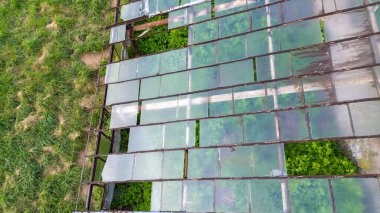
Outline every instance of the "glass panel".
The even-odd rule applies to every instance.
[[[137,62],[137,60],[128,60],[126,61],[121,61],[120,64],[120,69],[118,79],[118,81],[124,81],[134,79],[136,78]]]
[[[177,0],[157,0],[158,2],[158,7],[157,7],[159,12],[161,12],[165,10],[171,9],[177,6],[179,6],[179,1]]]
[[[218,22],[219,20],[215,19],[217,20],[213,20],[201,23],[191,26],[191,30],[192,34],[191,33],[192,43],[194,44],[203,42],[213,40],[218,38]]]
[[[163,153],[161,152],[152,152],[148,153],[141,153],[135,154],[135,161],[133,173],[133,180],[148,180],[161,179],[162,175],[162,163]]]
[[[117,105],[112,107],[111,117],[110,128],[112,129],[126,127],[136,125],[137,121],[138,107],[138,103],[129,103],[131,104],[127,104]]]
[[[216,17],[217,17],[232,13],[247,9],[247,5],[246,0],[215,0],[215,4],[214,8]]]
[[[161,203],[162,187],[162,183],[160,182],[153,182],[152,185],[151,199],[150,206],[151,204],[150,210],[153,211],[160,211],[161,209]]]
[[[163,125],[157,125],[153,126],[144,126],[134,127],[130,129],[128,148],[128,152],[144,151],[149,150],[153,150],[162,149],[163,147]]]
[[[106,67],[105,83],[113,83],[118,81],[119,72],[120,68],[120,63],[111,63],[113,64],[108,64]]]
[[[348,110],[346,105],[337,106],[321,107],[308,109],[310,116],[310,124],[312,136],[313,139],[320,138],[340,137],[349,136],[353,136],[352,132],[349,115]]]
[[[364,9],[360,10],[332,15],[324,18],[324,29],[326,41],[333,41],[363,35],[369,34],[372,32],[369,23],[367,11]]]
[[[276,95],[275,82],[270,82],[272,83],[267,83],[266,85],[267,93],[268,109],[275,109],[274,102],[274,98]],[[277,109],[278,105],[278,101],[276,107]]]
[[[169,14],[168,25],[168,29],[171,29],[187,25],[189,23],[188,21],[188,17],[187,12],[188,14],[188,8],[183,9],[170,12]]]
[[[141,84],[140,99],[147,99],[152,98],[159,97],[160,93],[160,77],[153,77],[151,78],[141,79]]]
[[[281,49],[284,50],[292,49],[311,45],[318,44],[323,42],[322,37],[319,20],[317,19],[311,19],[313,20],[308,20],[284,26],[281,27],[281,31],[279,35],[281,39]],[[303,6],[301,11],[305,11]],[[287,1],[290,2],[295,2],[293,1]],[[294,12],[290,10],[292,13]]]
[[[315,104],[320,103],[331,102],[335,100],[332,82],[330,75],[324,75],[322,76],[313,76],[305,77],[302,79],[304,92],[305,100],[305,104]]]
[[[187,48],[183,48],[183,49],[174,50],[166,52],[161,54],[160,71],[161,74],[166,73],[184,70],[187,68],[186,62],[187,58]]]
[[[324,212],[329,213],[333,212],[332,206],[330,198],[329,185],[328,187],[327,179],[289,179],[289,187],[291,202],[292,206],[291,207],[293,212],[320,212],[320,213]]]
[[[335,86],[337,101],[355,100],[369,98],[378,97],[378,94],[376,84],[374,80],[371,68],[366,68],[368,69],[363,69],[351,71],[343,72],[333,73],[333,79]]]
[[[164,152],[163,167],[163,173],[162,178],[165,179],[182,179],[184,175],[184,151],[182,150],[180,151],[168,151]]]
[[[179,96],[179,98],[178,119],[188,119],[201,118],[208,117],[208,101],[209,97],[207,92],[204,93],[198,93],[189,95]]]
[[[254,76],[253,63],[252,59],[248,60],[240,61],[232,63],[224,64],[223,64],[219,66],[220,71],[220,85],[218,85],[222,87],[225,86],[229,86],[242,84],[247,83],[254,82]]]
[[[141,1],[136,2],[130,3],[121,7],[121,13],[120,18],[124,21],[126,21],[138,18],[144,15],[143,12],[143,5]]]
[[[176,120],[177,104],[177,97],[172,97],[168,98],[165,98],[147,101],[143,101],[142,103],[141,118],[141,124],[154,123],[172,121]]]
[[[378,212],[380,208],[380,194],[379,183],[377,179],[373,178],[343,178],[339,179],[333,179],[331,180],[334,193],[334,197],[336,209],[336,213],[353,212]]]
[[[213,43],[209,43],[195,46],[191,47],[190,51],[191,53],[191,68],[194,68],[204,66],[212,65],[216,63],[216,52],[215,54],[216,49],[215,42],[211,42]]]
[[[262,114],[248,115],[243,117],[244,123],[244,143],[251,143],[262,142],[275,141],[277,138],[276,133],[275,114],[273,113],[264,113],[266,114]]]
[[[162,204],[161,211],[179,211],[181,210],[182,198],[182,185],[183,185],[182,181],[174,181],[170,182],[162,182]]]
[[[210,91],[210,107],[209,112],[210,110],[210,116],[217,116],[224,115],[233,114],[233,104],[232,93],[232,89],[226,89],[222,90]]]
[[[279,151],[280,147],[283,151],[283,144],[275,144],[273,145],[266,145],[252,146],[253,153],[254,171],[253,175],[256,176],[278,176],[284,173],[280,168],[279,159]],[[283,163],[286,159],[282,159]]]
[[[182,210],[189,212],[213,212],[214,210],[213,206],[214,196],[214,182],[212,181],[186,181],[184,186],[183,199],[183,208]]]
[[[276,82],[277,88],[278,108],[287,108],[291,107],[302,106],[303,104],[302,88],[301,83],[299,79],[294,79],[296,80],[287,80]]]
[[[349,8],[356,7],[362,5],[363,5],[363,0],[336,0],[336,6],[338,10],[348,9]]]
[[[232,148],[220,148],[221,177],[227,177],[231,178],[236,177],[251,177],[255,176],[256,166],[263,162],[258,162],[254,161],[254,157],[252,147],[234,147]]]
[[[265,85],[263,84],[254,84],[256,85],[245,86],[233,88],[234,104],[234,108],[235,114],[238,114],[250,112],[263,111],[267,109],[267,102]]]
[[[204,90],[216,88],[219,86],[219,79],[218,68],[219,67],[215,66],[214,67],[210,67],[193,70],[190,71],[190,82],[189,89],[190,87],[190,92]]]
[[[104,168],[101,175],[102,175],[102,179],[104,182],[119,181],[124,181],[131,180],[132,178],[132,172],[134,159],[134,155],[132,154],[125,154],[123,155],[108,155]]]
[[[280,135],[281,140],[304,140],[309,138],[308,128],[306,118],[305,112],[302,110],[292,110],[290,111],[285,111],[279,112],[279,125],[281,136]]]
[[[322,4],[321,0],[290,0],[292,1],[287,1],[282,4],[284,13],[284,22],[288,22],[309,17],[323,14],[323,11]]]
[[[251,195],[251,206],[252,212],[283,212],[282,205],[281,180],[251,180],[250,183],[252,197]]]
[[[257,75],[258,81],[263,81],[270,80],[272,79],[271,72],[271,61],[273,61],[274,65],[274,70],[275,76],[273,76],[273,79],[283,78],[288,77],[292,75],[291,54],[289,53],[281,53],[279,54],[271,55],[267,56],[259,57],[256,59]]]
[[[159,0],[144,0],[146,4],[147,3],[148,3],[147,6],[149,9],[149,14],[153,14],[157,12],[157,1]]]
[[[323,0],[323,5],[325,14],[326,13],[330,13],[336,11],[336,7],[335,0]]]
[[[258,8],[258,9],[252,11],[252,25],[253,30],[269,27],[281,24],[282,23],[281,12],[281,4],[277,4],[269,7]]]
[[[136,81],[131,81],[120,83],[113,84],[109,84],[108,87],[106,102],[106,105],[110,105],[118,103],[134,101],[138,100],[139,86],[139,80],[134,80]]]
[[[243,140],[242,135],[243,135],[242,122],[241,117],[225,117],[227,118],[206,119],[200,121],[200,147],[211,146],[223,145],[232,144],[241,144]]]
[[[319,46],[321,47],[310,48],[302,50],[300,50],[292,52],[292,65],[294,73],[294,75],[300,75],[316,73],[331,71],[333,70],[332,65],[330,51],[328,46]]]
[[[279,51],[280,49],[280,40],[271,35],[276,33],[277,29],[272,29],[270,30],[264,30],[251,33],[247,34],[247,55],[250,56],[255,56],[268,53],[271,52]],[[272,38],[271,43],[271,45],[269,45],[269,36]],[[272,32],[270,35],[268,31]]]
[[[380,67],[378,66],[373,68],[375,69],[375,75],[377,76],[378,86],[380,89]]]
[[[109,43],[114,43],[125,40],[126,30],[126,25],[122,25],[120,26],[119,26],[111,28],[110,40]]]
[[[246,39],[244,34],[243,36],[233,37],[228,39],[220,40],[218,42],[218,62],[221,63],[245,58],[246,46]]]
[[[165,125],[165,135],[164,148],[166,149],[181,148],[190,147],[194,147],[195,145],[195,121],[190,121],[188,122],[170,123]]]
[[[362,102],[349,104],[350,109],[352,117],[353,124],[355,132],[355,135],[359,136],[374,135],[380,134],[380,102],[378,101],[373,101],[371,102]]]
[[[362,39],[360,40],[356,40],[337,43],[331,45],[331,53],[332,61],[334,69],[343,69],[363,66],[373,64],[373,60],[372,51],[368,39]],[[344,55],[344,57],[341,56]]]
[[[250,14],[247,12],[243,13],[241,13],[233,15],[220,18],[220,31],[219,33],[221,38],[230,36],[250,31]]]
[[[371,43],[375,57],[375,62],[378,63],[380,62],[380,35],[373,35],[375,36],[371,36]]]
[[[154,55],[143,57],[138,58],[138,68],[137,77],[140,78],[144,77],[153,76],[159,73],[160,56],[162,55],[158,54],[156,55]]]
[[[187,172],[188,178],[205,178],[218,177],[218,149],[192,149],[188,151],[188,170]]]
[[[198,4],[193,6],[188,10],[189,12],[189,23],[194,23],[206,20],[211,19],[211,2],[205,2],[207,3]]]
[[[369,12],[369,16],[370,18],[372,27],[374,32],[379,32],[380,28],[380,10],[378,9],[378,5],[373,6],[367,7]],[[374,2],[380,2],[377,0],[368,0]]]
[[[162,76],[161,79],[161,84],[160,95],[163,96],[185,93],[188,91],[188,72],[178,72],[180,73],[176,73]]]
[[[280,2],[279,1],[281,0],[268,0],[270,1],[266,0],[247,0],[248,6],[248,8],[254,8],[259,6],[266,5],[268,3]]]
[[[216,212],[249,212],[249,182],[244,180],[235,181],[227,180],[218,180],[214,183],[216,183],[215,204],[215,208]]]

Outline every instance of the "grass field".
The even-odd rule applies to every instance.
[[[100,56],[88,54],[101,52],[104,43],[108,41],[108,35],[98,30],[111,18],[102,16],[102,11],[108,7],[107,1],[101,0],[12,0],[0,1],[0,84],[0,212],[71,212],[75,207],[76,195],[80,177],[81,165],[86,138],[85,128],[89,119],[89,109],[91,108],[97,74],[93,64],[86,65],[81,59],[91,61]],[[287,146],[288,158],[288,169],[291,174],[311,174],[356,173],[356,167],[342,155],[334,142],[328,144],[319,144],[311,146],[297,145]],[[177,30],[169,33],[138,41],[139,49],[145,54],[186,45],[187,30]],[[133,192],[121,197],[125,200],[135,199]],[[122,202],[117,201],[117,206],[123,206]],[[145,187],[140,185],[136,192]],[[330,171],[323,170],[327,165]]]

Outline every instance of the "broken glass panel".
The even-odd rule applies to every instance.
[[[168,151],[164,152],[163,157],[163,165],[162,178],[165,179],[182,179],[184,174],[184,152],[185,151],[182,150],[178,151]]]
[[[180,73],[175,73],[167,75],[162,76],[161,79],[161,84],[160,95],[163,96],[185,93],[188,91],[188,72],[178,72]]]
[[[218,149],[192,149],[188,151],[188,170],[187,172],[188,178],[205,178],[218,177]]]
[[[251,206],[252,212],[284,212],[282,206],[281,180],[273,180],[269,179],[267,180],[263,179],[263,180],[258,179],[256,180],[251,180],[250,183],[251,195],[252,193],[251,200]]]
[[[252,26],[253,30],[255,30],[269,27],[281,24],[282,22],[282,17],[281,19],[282,14],[281,9],[281,4],[277,4],[271,6],[259,8],[252,11]]]
[[[263,114],[247,115],[243,117],[244,123],[244,143],[249,143],[264,142],[273,141],[277,140],[276,131],[275,114],[273,113],[265,113]]]
[[[377,97],[379,96],[374,78],[372,71],[372,68],[368,68],[364,69],[350,71],[333,73],[333,79],[335,87],[337,99],[338,101],[355,100]]]
[[[139,80],[135,80],[135,81],[122,82],[122,83],[109,84],[108,87],[106,102],[106,105],[111,105],[119,103],[135,101],[138,100],[139,86]]]
[[[352,37],[356,37],[362,35],[366,35],[372,33],[371,28],[369,23],[367,10],[363,9],[360,10],[352,11],[345,13],[335,14],[324,18],[324,29],[326,41],[333,41]]]
[[[234,104],[234,106],[235,114],[239,114],[243,113],[261,111],[267,110],[267,102],[265,84],[256,84],[254,85],[245,86],[237,87],[233,88]]]
[[[320,0],[290,0],[292,1],[287,1],[283,3],[282,3],[284,14],[284,22],[288,22],[313,16],[317,16],[323,14],[322,1]],[[301,6],[303,5],[308,5],[306,6]]]
[[[134,127],[130,128],[129,140],[128,147],[128,152],[144,151],[149,150],[153,150],[162,149],[163,147],[163,125],[154,125],[152,126],[144,126]]]
[[[304,94],[305,98],[305,104],[315,104],[320,103],[331,102],[335,100],[335,97],[332,84],[332,80],[330,75],[324,75],[320,76],[310,76],[302,78]]]
[[[256,59],[256,63],[257,75],[258,81],[264,81],[274,79],[283,78],[288,77],[292,75],[291,54],[289,53],[281,53],[279,54],[271,55],[267,56],[259,57]],[[271,63],[275,64],[274,65],[273,69],[275,70],[271,71]],[[274,76],[271,75],[272,71],[274,74]]]
[[[279,119],[280,137],[282,141],[293,140],[305,140],[309,138],[308,128],[305,111],[301,110],[293,110],[289,111],[285,111],[279,112]]]
[[[128,104],[116,105],[112,107],[111,117],[110,128],[113,129],[119,128],[136,125],[137,121],[138,107],[138,103],[132,103]]]
[[[255,173],[256,169],[255,167],[264,162],[259,161],[257,163],[254,159],[253,151],[251,147],[233,147],[229,148],[220,148],[221,177],[226,177],[230,178],[237,177],[252,177],[256,175]]]
[[[204,22],[194,25],[190,27],[190,35],[189,44],[194,44],[203,42],[213,40],[218,38],[218,19],[214,19],[216,20],[212,20],[205,22]]]
[[[219,19],[220,27],[220,29],[219,34],[221,38],[239,34],[250,31],[250,14],[247,12],[243,13],[240,13],[229,16],[224,17]]]
[[[218,41],[218,62],[220,63],[232,61],[245,58],[246,56],[246,38],[244,34],[243,36],[239,36],[226,39]]]
[[[181,210],[182,200],[182,194],[183,182],[181,181],[172,181],[168,182],[162,182],[162,199],[161,203],[162,203],[161,211],[179,211]]]
[[[220,78],[220,82],[219,86],[223,87],[224,86],[229,86],[236,85],[253,82],[254,80],[254,76],[253,63],[252,59],[248,59],[248,60],[241,61],[225,64],[223,64],[219,66]]]
[[[214,42],[210,43],[204,44],[193,46],[192,46],[190,50],[191,56],[190,58],[191,62],[191,68],[193,68],[205,66],[212,65],[216,63],[216,44],[217,43]]]
[[[226,118],[206,119],[200,121],[200,147],[211,146],[223,145],[234,144],[241,144],[243,141],[243,134],[242,121],[241,117],[224,117]]]
[[[131,60],[121,61],[120,64],[120,68],[119,72],[118,81],[124,81],[134,79],[136,78],[137,62],[137,60],[133,59]]]
[[[105,182],[120,181],[124,181],[131,180],[132,178],[132,172],[134,160],[134,155],[132,154],[125,154],[121,155],[108,155],[104,168],[102,172],[102,180]]]
[[[215,212],[249,212],[249,181],[245,180],[232,181],[230,180],[218,180],[214,183],[216,183],[215,196]]]
[[[165,133],[164,148],[167,149],[181,148],[190,147],[194,147],[195,145],[195,121],[190,121],[186,122],[181,122],[171,123],[165,124]]]
[[[156,54],[156,55],[147,56],[138,58],[138,68],[137,77],[139,78],[157,75],[159,72],[160,59],[161,55],[160,54]]]
[[[237,12],[243,10],[247,9],[247,5],[246,0],[215,0],[215,4],[214,8],[216,17],[222,16],[228,14]]]
[[[337,213],[352,212],[377,212],[380,208],[380,192],[378,180],[374,178],[337,178],[331,180],[334,194],[334,199]],[[348,205],[353,204],[355,205]]]
[[[370,102],[361,102],[349,104],[349,106],[352,118],[354,128],[355,132],[355,135],[359,136],[374,135],[380,134],[380,102],[378,101],[372,101]]]
[[[292,211],[297,212],[333,212],[333,211],[327,179],[289,179],[289,187]]]
[[[160,74],[173,72],[177,71],[184,70],[187,68],[186,60],[187,62],[187,48],[181,48],[183,49],[174,50],[166,52],[161,54],[160,70]]]
[[[214,202],[214,182],[212,181],[185,181],[184,183],[183,198],[183,208],[182,210],[189,212],[213,212],[214,210],[213,204]]]
[[[292,80],[287,80],[276,82],[277,90],[278,108],[287,108],[291,107],[302,106],[303,104],[302,86],[300,80],[298,79],[290,79]]]
[[[310,117],[310,123],[312,138],[314,139],[323,138],[340,137],[351,136],[353,135],[350,120],[349,113],[346,105],[341,105],[337,106],[320,107],[308,109]]]
[[[300,50],[299,50],[292,52],[292,65],[294,73],[294,75],[298,75],[311,74],[321,72],[326,72],[331,71],[333,70],[332,65],[330,53],[329,46],[320,46],[318,47],[311,48]]]
[[[308,20],[280,27],[281,31],[278,33],[280,37],[281,41],[281,49],[286,50],[298,48],[321,43],[323,42],[319,19],[311,19],[313,20]],[[291,0],[287,2],[292,2]],[[301,8],[304,10],[304,7]],[[305,0],[300,0],[303,1]]]
[[[148,153],[141,153],[135,154],[135,161],[133,173],[133,180],[148,180],[161,179],[162,175],[162,165],[163,153],[161,152],[152,152]]]
[[[219,85],[219,74],[217,65],[212,67],[210,67],[192,70],[190,72],[190,81],[189,90],[190,92],[204,90],[217,88]]]
[[[214,90],[209,92],[210,96],[209,100],[210,104],[209,107],[210,116],[216,116],[233,114],[233,96],[232,89],[226,89],[222,90]]]
[[[159,77],[151,77],[153,78],[149,78],[141,79],[140,98],[141,99],[147,99],[152,98],[159,97],[160,93],[161,82],[161,78]]]
[[[169,97],[171,98],[154,99],[156,100],[144,101],[142,102],[141,119],[141,124],[155,123],[162,122],[172,121],[176,120],[177,105],[178,105],[177,97]]]

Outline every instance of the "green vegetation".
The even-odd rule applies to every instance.
[[[114,209],[123,210],[128,209],[136,211],[149,211],[150,209],[151,192],[152,184],[151,182],[146,182],[142,183],[136,182],[138,183],[118,184],[116,186],[116,192],[111,206],[113,210]]]

